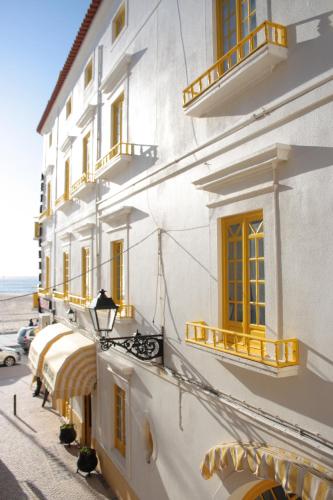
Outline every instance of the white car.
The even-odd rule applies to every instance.
[[[7,347],[1,347],[0,350],[0,364],[2,364],[9,367],[14,365],[18,362],[20,361],[21,357],[19,353],[13,348]]]

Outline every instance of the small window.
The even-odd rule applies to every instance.
[[[50,257],[48,256],[46,256],[45,261],[45,287],[48,292],[51,286],[51,278],[50,261]]]
[[[123,110],[124,94],[122,93],[116,100],[112,105],[111,113],[112,115],[112,126],[111,147],[113,147],[122,142],[122,132]]]
[[[66,119],[71,115],[72,111],[72,99],[71,97],[67,100],[66,105]]]
[[[64,252],[63,255],[63,292],[65,297],[69,296],[68,295],[69,289],[69,254],[68,252]]]
[[[83,139],[83,174],[89,175],[90,171],[90,131]]]
[[[125,391],[115,384],[114,387],[114,444],[115,448],[119,450],[122,455],[125,456],[126,445],[125,418],[125,398],[126,394]]]
[[[119,305],[123,305],[124,301],[124,280],[123,263],[124,259],[123,248],[123,240],[112,242],[112,296],[114,301]]]
[[[86,88],[92,80],[93,78],[93,63],[92,58],[88,63],[85,69],[84,74],[84,88]]]
[[[119,10],[115,17],[113,21],[113,41],[115,41],[118,37],[122,31],[125,25],[125,5],[123,5]]]
[[[82,279],[81,286],[81,296],[86,299],[89,298],[89,294],[90,292],[89,287],[89,283],[90,261],[90,255],[89,248],[82,248],[81,259],[81,275],[82,273],[81,281]]]
[[[50,132],[49,137],[49,147],[53,146],[52,145],[52,132]]]

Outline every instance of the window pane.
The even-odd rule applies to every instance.
[[[238,321],[242,322],[243,320],[243,308],[241,304],[238,304],[237,307],[237,321]]]
[[[256,27],[256,16],[255,14],[250,17],[250,31],[253,31]]]
[[[233,235],[239,234],[240,226],[240,224],[233,224],[235,225],[231,225],[230,228],[231,234],[235,234]]]
[[[237,262],[236,267],[237,265],[237,280],[242,280],[242,262]]]
[[[254,11],[256,7],[256,0],[250,0],[250,12]]]
[[[228,256],[229,260],[234,258],[234,243],[232,242],[231,241],[228,245]]]
[[[258,262],[259,272],[259,278],[260,280],[264,280],[265,276],[264,271],[264,262],[265,261],[261,260]]]
[[[236,27],[236,18],[234,14],[230,19],[230,31],[235,31]]]
[[[267,491],[263,493],[262,492],[262,496],[263,500],[275,500],[273,494],[272,495],[271,490],[269,490]]]
[[[234,284],[229,284],[229,300],[234,300]]]
[[[229,304],[229,320],[235,320],[235,308],[234,304]]]
[[[259,306],[259,322],[257,322],[261,325],[265,325],[265,307],[263,306]]]
[[[235,46],[236,44],[236,34],[237,33],[233,32],[230,38],[230,46],[231,48]]]
[[[259,302],[265,302],[265,286],[264,284],[260,284],[258,285],[259,291]]]
[[[244,2],[242,5],[241,13],[243,21],[248,15],[247,6],[247,2]]]
[[[254,261],[250,261],[250,279],[252,280],[256,279],[256,262]]]
[[[241,259],[242,257],[242,242],[240,241],[239,240],[236,244],[236,255],[237,259]]]
[[[229,280],[233,280],[235,279],[234,270],[234,265],[233,263],[229,263],[228,270],[228,278]]]
[[[263,257],[264,255],[264,239],[261,238],[257,240],[258,242],[258,255],[259,257]]]
[[[255,232],[258,233],[256,232],[261,232],[263,229],[261,225],[262,225],[262,220],[257,220],[255,221],[251,221],[250,224]]]
[[[251,324],[256,324],[256,306],[251,304],[250,307],[250,320]]]
[[[255,241],[254,239],[250,239],[249,242],[249,254],[250,258],[253,257],[255,257]]]
[[[243,288],[242,284],[237,284],[237,301],[242,301],[243,299]]]
[[[230,0],[229,5],[230,3],[230,13],[231,13],[235,12],[236,8],[236,0]]]
[[[250,283],[250,300],[251,302],[255,302],[256,300],[256,284],[254,283]]]

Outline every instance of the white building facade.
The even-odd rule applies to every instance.
[[[68,397],[64,403],[82,428],[82,440],[96,447],[102,471],[120,498],[147,500],[291,498],[314,499],[333,498],[332,366],[333,352],[333,317],[329,284],[333,278],[331,261],[333,156],[330,120],[333,111],[332,10],[330,1],[302,2],[267,0],[93,0],[37,130],[44,136],[41,253],[42,273],[40,310],[52,309],[55,320],[67,324],[69,307],[76,313],[70,328],[95,341],[97,380],[91,395]],[[163,336],[163,357],[144,362],[118,346],[102,352],[86,307],[102,287],[120,307],[111,338],[141,335]]]

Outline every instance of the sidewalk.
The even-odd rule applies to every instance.
[[[10,368],[0,366],[0,427],[1,431],[0,460],[0,475],[1,479],[0,494],[0,500],[13,500],[30,499],[49,500],[75,499],[79,500],[108,499],[115,498],[100,474],[95,472],[88,478],[76,473],[76,456],[78,451],[76,446],[66,447],[60,444],[58,439],[59,431],[59,418],[47,402],[45,408],[41,408],[42,398],[32,398],[31,377],[29,369],[24,363]],[[17,417],[13,415],[13,394],[17,394]]]

